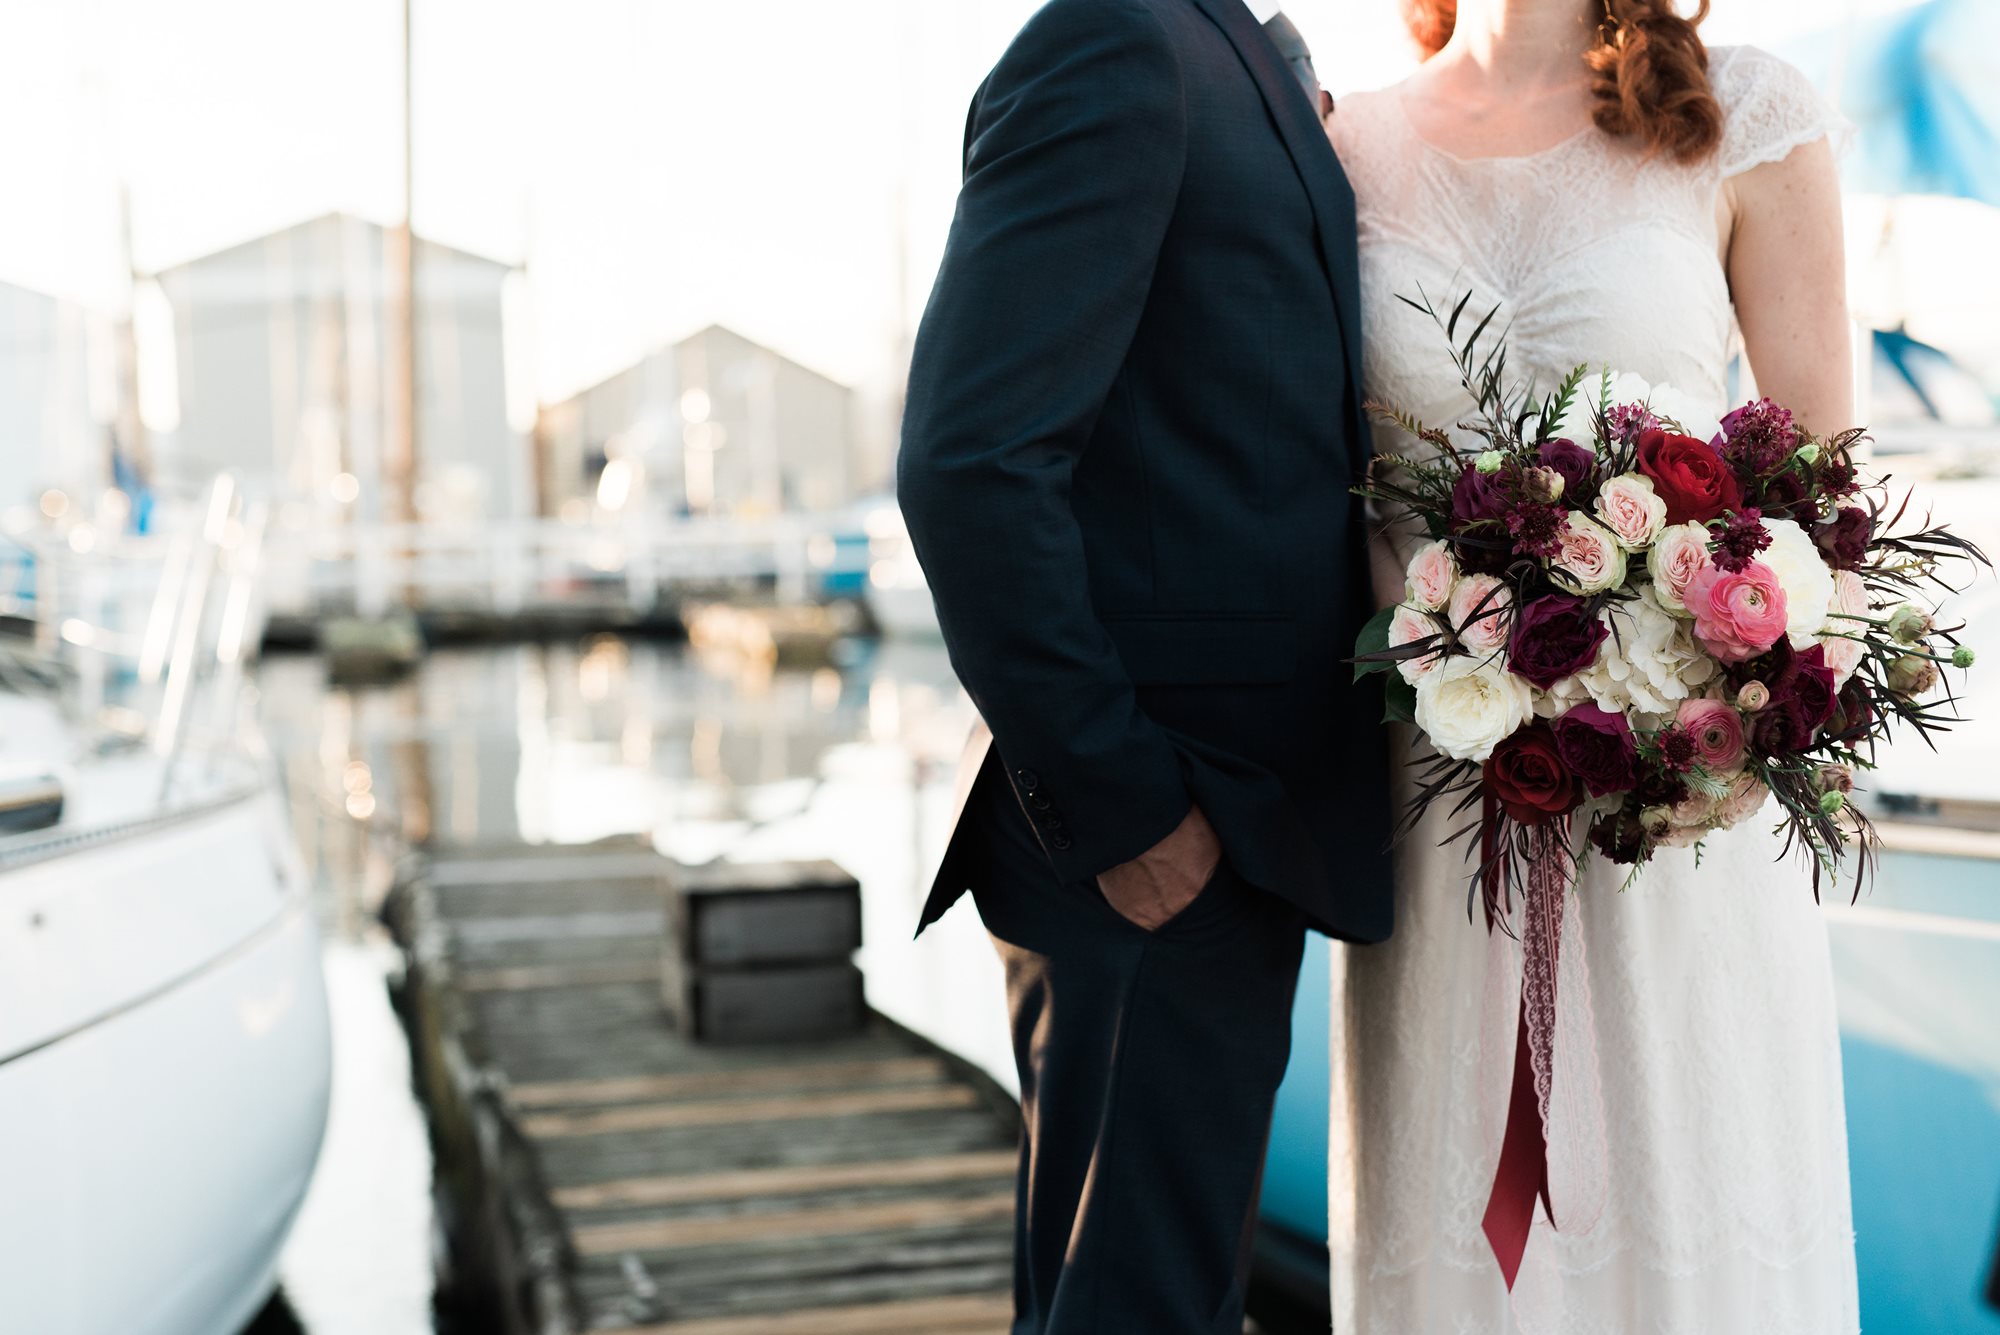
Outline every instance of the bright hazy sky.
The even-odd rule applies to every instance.
[[[891,376],[898,323],[898,216],[909,219],[907,304],[919,310],[949,222],[965,103],[1035,0],[416,0],[418,229],[446,242],[529,266],[535,309],[535,383],[549,400],[620,367],[648,348],[718,319],[844,379],[879,390]],[[116,182],[130,185],[136,263],[152,270],[331,209],[387,220],[400,209],[400,0],[6,0],[0,21],[0,178],[10,186],[0,217],[0,278],[105,304],[118,299]],[[1392,0],[1293,0],[1287,5],[1336,91],[1384,84],[1406,72],[1410,59]],[[1846,0],[1717,0],[1711,40],[1773,43],[1838,18]],[[1854,0],[1860,10],[1892,8],[1905,0]]]

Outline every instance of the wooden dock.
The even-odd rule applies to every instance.
[[[991,1083],[883,1020],[854,1036],[806,1045],[708,1048],[671,1033],[662,1016],[658,963],[665,926],[658,855],[631,842],[559,850],[520,848],[444,851],[409,859],[387,913],[409,963],[400,998],[437,1147],[440,1202],[449,1222],[452,1299],[473,1299],[488,1327],[515,1335],[973,1335],[1004,1335],[1011,1319],[1012,1190],[1019,1115]]]

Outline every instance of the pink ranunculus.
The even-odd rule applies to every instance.
[[[1691,579],[1684,598],[1687,608],[1695,617],[1695,634],[1705,648],[1723,662],[1742,662],[1766,652],[1786,633],[1788,613],[1785,594],[1776,573],[1761,562],[1752,561],[1740,571],[1724,571],[1710,564]]]
[[[1503,648],[1507,642],[1513,619],[1513,597],[1511,589],[1502,579],[1488,574],[1472,574],[1462,579],[1454,589],[1450,600],[1449,617],[1465,647],[1477,653],[1490,653]]]
[[[1694,739],[1698,761],[1712,773],[1719,776],[1731,774],[1742,765],[1745,752],[1745,736],[1741,716],[1734,707],[1720,701],[1703,698],[1683,701],[1678,708],[1677,722]]]
[[[1449,543],[1442,541],[1433,541],[1420,548],[1413,557],[1406,572],[1408,601],[1426,611],[1440,610],[1446,606],[1460,573],[1459,566]]]

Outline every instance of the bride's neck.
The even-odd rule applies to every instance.
[[[1468,62],[1494,81],[1508,85],[1528,85],[1580,75],[1580,58],[1595,44],[1604,9],[1602,0],[1458,0],[1455,31],[1441,54],[1448,60]]]

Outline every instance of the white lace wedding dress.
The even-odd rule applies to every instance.
[[[1519,946],[1491,951],[1485,930],[1469,921],[1464,850],[1436,846],[1452,823],[1436,812],[1400,851],[1396,935],[1386,946],[1336,950],[1330,1162],[1335,1326],[1344,1335],[1851,1335],[1858,1319],[1840,1059],[1826,929],[1803,869],[1762,820],[1709,838],[1697,871],[1692,851],[1663,850],[1633,887],[1621,894],[1622,871],[1595,859],[1571,905],[1583,935],[1608,1151],[1608,1198],[1587,1231],[1556,1233],[1539,1211],[1511,1304],[1480,1226],[1498,1155],[1507,1085],[1481,1066],[1512,1053],[1513,1013],[1490,1003],[1518,988]],[[1437,424],[1456,423],[1467,409],[1439,332],[1398,294],[1504,303],[1513,366],[1548,386],[1577,363],[1611,364],[1723,411],[1735,318],[1718,249],[1717,200],[1724,180],[1836,131],[1837,119],[1796,70],[1753,48],[1716,48],[1711,75],[1727,121],[1720,155],[1695,168],[1644,155],[1594,129],[1532,156],[1462,160],[1419,137],[1395,88],[1341,99],[1332,134],[1359,199],[1368,394]],[[1378,595],[1400,599],[1400,565],[1385,551],[1376,559]]]

